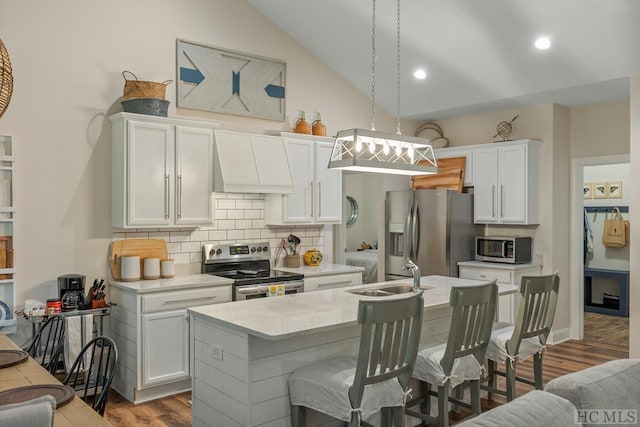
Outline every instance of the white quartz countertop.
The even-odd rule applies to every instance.
[[[480,267],[485,268],[490,268],[508,270],[514,271],[524,269],[532,268],[541,266],[541,263],[537,262],[516,264],[504,263],[481,261],[477,261],[474,260],[470,261],[466,261],[458,262],[458,266]]]
[[[357,323],[358,300],[366,297],[347,292],[349,290],[380,287],[386,284],[412,284],[412,279],[404,279],[395,281],[302,293],[282,296],[241,301],[190,308],[189,312],[195,316],[199,316],[263,339],[277,340],[349,326]],[[432,287],[424,291],[424,308],[434,308],[447,306],[449,302],[450,287],[455,286],[471,286],[486,283],[481,281],[440,276],[426,276],[421,278],[421,287]],[[517,292],[517,285],[499,284],[498,294],[503,295]]]
[[[146,280],[127,282],[118,281],[111,279],[109,283],[112,286],[136,292],[137,293],[142,293],[185,289],[203,287],[230,285],[234,282],[232,279],[206,274],[191,274],[193,275],[178,276],[168,279]]]
[[[302,274],[306,277],[310,277],[328,275],[351,273],[356,273],[364,271],[363,267],[350,265],[326,263],[322,263],[318,266],[309,266],[305,265],[297,268],[285,267],[274,267],[273,270]]]

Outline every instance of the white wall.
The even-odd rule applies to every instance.
[[[346,183],[346,190],[345,195],[353,197],[359,205],[359,215],[357,220],[352,224],[346,226],[347,239],[346,252],[351,252],[361,248],[361,243],[364,242],[373,245],[373,242],[379,240],[379,235],[384,230],[379,230],[377,226],[379,222],[379,213],[376,206],[376,198],[372,196],[379,190],[377,180],[373,179],[370,173],[350,173],[342,176]],[[349,209],[349,206],[345,199],[345,209]]]
[[[630,83],[629,119],[630,123],[630,142],[631,182],[636,183],[640,182],[640,75],[631,76]],[[640,274],[640,265],[637,261],[630,264],[630,299],[629,322],[630,331],[629,340],[629,358],[640,358],[640,313],[640,304],[638,304],[640,292],[640,282],[636,279]],[[636,260],[640,259],[640,227],[631,225],[630,235],[630,259]],[[636,214],[640,211],[640,193],[634,185],[630,193],[630,200],[631,224],[640,224],[640,215]]]
[[[89,279],[107,276],[107,252],[111,236],[111,130],[107,116],[122,110],[119,101],[123,88],[122,70],[131,70],[142,80],[162,81],[176,78],[176,39],[180,38],[233,50],[284,60],[287,64],[287,123],[261,120],[175,108],[175,84],[168,85],[169,116],[202,117],[222,123],[223,128],[257,132],[278,131],[291,127],[299,109],[321,112],[329,134],[343,128],[369,126],[370,103],[367,95],[360,93],[244,1],[230,0],[191,0],[187,1],[153,0],[94,2],[67,0],[63,2],[0,0],[0,28],[13,64],[15,89],[9,108],[0,121],[0,133],[14,137],[16,164],[15,183],[16,187],[15,252],[18,303],[30,297],[43,300],[56,294],[56,276],[72,272],[84,274]],[[380,130],[394,130],[396,121],[378,108],[376,122]],[[193,235],[177,234],[181,244],[192,242]],[[202,236],[197,235],[187,251],[200,244]],[[416,129],[416,123],[406,123],[405,133]],[[170,243],[179,243],[170,237]]]

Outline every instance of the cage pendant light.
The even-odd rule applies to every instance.
[[[376,47],[375,43],[376,27],[376,0],[372,0],[372,51],[371,86],[371,130],[356,128],[338,131],[336,137],[328,166],[329,168],[364,172],[371,172],[408,175],[419,175],[437,173],[437,164],[433,150],[428,139],[402,135],[400,129],[400,0],[397,0],[397,88],[397,128],[395,134],[380,132],[375,129],[375,81]]]

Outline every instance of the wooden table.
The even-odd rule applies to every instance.
[[[0,368],[0,391],[24,386],[42,384],[60,384],[60,382],[43,368],[33,359],[30,356],[27,361],[17,365],[5,368]],[[75,396],[72,401],[55,411],[54,422],[54,427],[61,427],[76,426],[80,427],[95,426],[110,426],[111,424],[97,413],[88,405],[83,401],[79,397]],[[14,343],[4,334],[0,332],[0,349],[19,349],[19,347]]]

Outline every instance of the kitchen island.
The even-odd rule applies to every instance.
[[[342,355],[356,354],[358,350],[360,327],[357,323],[358,301],[363,297],[348,291],[366,288],[373,288],[389,284],[412,283],[411,279],[268,298],[190,308],[190,321],[193,415],[192,422],[193,426],[290,426],[290,411],[287,381],[290,374],[298,367]],[[425,308],[421,338],[423,342],[446,338],[450,321],[449,293],[452,286],[471,286],[484,283],[480,281],[437,276],[421,277],[421,286],[424,290]],[[310,411],[306,425],[318,425],[327,421],[322,415]],[[518,291],[516,285],[499,285],[499,294],[504,295]]]

